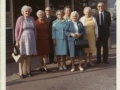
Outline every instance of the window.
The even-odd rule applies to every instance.
[[[10,1],[12,0],[6,0],[6,27],[12,27],[12,23],[11,12],[11,5]]]

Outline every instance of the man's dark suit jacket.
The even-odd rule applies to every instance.
[[[57,19],[56,17],[51,15],[50,18],[49,27],[50,27],[49,31],[50,31],[49,35],[50,47],[50,52],[53,52],[54,51],[54,47],[52,39],[52,22]],[[45,15],[44,19],[47,21],[48,21],[48,19]]]
[[[104,23],[104,27],[105,33],[104,31],[105,38],[106,36],[109,37],[110,35],[110,29],[111,21],[111,17],[110,12],[104,10],[104,21],[103,19]],[[100,28],[99,20],[99,12],[97,12],[96,18],[98,26],[98,28],[99,32],[100,32],[99,28],[100,30],[99,26]],[[100,34],[101,33],[99,33],[99,34]]]
[[[51,33],[52,29],[52,22],[57,19],[56,17],[51,15],[50,18],[49,26],[50,28],[50,39],[52,39],[52,31]],[[45,20],[48,21],[47,17],[45,15]]]

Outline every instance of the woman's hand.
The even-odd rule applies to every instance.
[[[54,38],[53,43],[53,45],[56,45],[56,40]]]
[[[77,34],[73,33],[70,34],[70,35],[75,38],[77,37]]]
[[[98,39],[98,37],[95,37],[96,42]]]
[[[15,46],[18,47],[19,47],[19,41],[16,41],[16,42]]]
[[[77,33],[77,38],[81,37],[83,35],[79,33],[78,35]]]

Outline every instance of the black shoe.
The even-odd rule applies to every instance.
[[[32,77],[32,74],[30,73],[27,74],[28,77]]]
[[[98,62],[97,60],[96,64],[100,64],[102,62]]]
[[[26,77],[22,74],[23,75],[19,75],[19,77],[22,79]]]
[[[102,63],[109,64],[109,62],[107,61],[105,61]]]
[[[44,68],[45,72],[50,72],[50,70],[49,69],[45,69]]]
[[[39,70],[40,72],[44,72],[46,70],[44,68],[40,68]]]

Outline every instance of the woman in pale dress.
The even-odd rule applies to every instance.
[[[30,6],[24,5],[21,10],[21,12],[23,16],[20,16],[17,20],[15,30],[15,36],[16,42],[16,46],[19,47],[20,53],[20,54],[22,57],[22,58],[19,63],[19,72],[20,78],[24,78],[25,76],[29,76],[29,77],[31,76],[30,69],[30,56],[36,54],[36,49],[35,34],[34,32],[35,28],[35,22],[34,18],[30,16],[31,11],[32,13],[32,8]],[[23,69],[23,64],[26,64],[24,68]]]
[[[84,67],[88,66],[87,65],[87,56],[89,56],[89,65],[91,66],[95,66],[92,62],[92,54],[95,52],[96,48],[96,43],[95,43],[98,37],[98,27],[95,19],[92,15],[91,17],[91,8],[89,7],[85,7],[84,10],[84,15],[86,16],[81,17],[80,20],[83,24],[86,31],[86,33],[84,37],[84,39],[87,39],[89,43],[89,48],[84,48],[84,54],[85,62]]]

